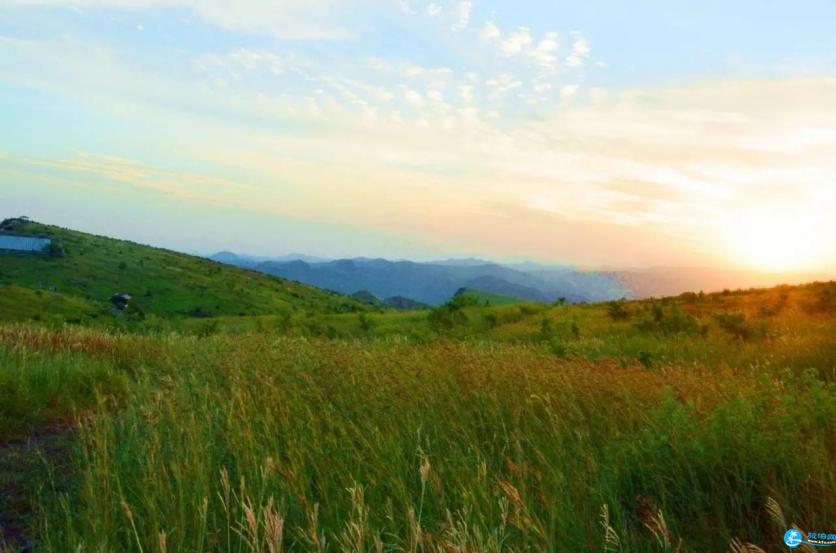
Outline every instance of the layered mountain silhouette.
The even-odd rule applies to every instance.
[[[688,291],[719,291],[725,288],[731,289],[792,284],[825,278],[829,275],[763,273],[754,271],[702,268],[674,268],[662,267],[626,270],[613,269],[592,271],[580,270],[566,265],[546,265],[533,262],[497,263],[474,258],[441,260],[432,262],[362,258],[331,260],[298,254],[272,258],[240,255],[228,251],[210,256],[215,260],[350,295],[363,291],[385,303],[392,297],[394,305],[407,306],[410,300],[435,306],[448,300],[461,288],[474,289],[546,304],[562,298],[571,303],[603,301],[624,298],[643,298],[673,295]]]
[[[614,299],[629,296],[629,291],[612,275],[535,265],[539,271],[517,269],[494,263],[473,259],[422,263],[410,261],[396,261],[361,258],[314,262],[298,259],[292,261],[276,259],[265,260],[225,253],[212,256],[213,259],[346,294],[365,291],[377,298],[401,297],[436,306],[448,300],[461,288],[471,288],[537,302],[552,302],[562,298],[573,303]]]

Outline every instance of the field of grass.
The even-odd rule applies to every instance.
[[[775,552],[788,523],[805,528],[832,528],[836,519],[836,296],[833,283],[770,290],[683,296],[664,300],[576,306],[520,305],[489,307],[456,301],[433,312],[322,314],[288,319],[278,316],[216,318],[211,329],[189,319],[162,329],[144,325],[118,331],[27,323],[0,326],[0,435],[13,436],[45,424],[65,423],[77,429],[67,474],[32,482],[32,535],[37,536],[37,551],[536,551],[726,551],[734,538]]]

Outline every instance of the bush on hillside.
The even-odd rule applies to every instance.
[[[720,328],[734,337],[743,340],[749,340],[763,333],[763,329],[750,324],[744,313],[715,313],[714,319]]]
[[[619,301],[612,301],[607,304],[607,310],[608,314],[613,321],[624,321],[629,320],[631,313],[625,306],[625,302],[621,300]]]
[[[666,311],[661,303],[656,302],[651,305],[649,310],[633,325],[638,329],[645,332],[659,333],[668,335],[677,334],[696,334],[703,333],[704,331],[695,317],[682,311],[676,304]]]
[[[451,300],[444,304],[431,310],[427,319],[430,325],[438,333],[450,331],[457,326],[467,324],[468,318],[464,310],[464,308],[477,306],[479,302],[478,298],[466,294],[454,296]]]
[[[813,300],[804,304],[804,310],[811,314],[830,313],[836,312],[836,282],[831,281],[823,285],[816,293]]]

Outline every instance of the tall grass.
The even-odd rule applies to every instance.
[[[67,424],[80,413],[93,407],[99,397],[105,396],[113,398],[122,396],[127,384],[126,375],[115,369],[113,352],[115,341],[96,332],[80,331],[72,333],[58,333],[19,325],[0,327],[0,439],[20,438],[47,424]]]
[[[786,370],[768,365],[709,366],[692,362],[661,362],[649,369],[635,361],[560,359],[538,344],[518,345],[437,341],[424,345],[224,334],[202,339],[173,335],[157,338],[152,352],[130,366],[131,382],[117,411],[103,403],[81,426],[75,464],[78,481],[68,496],[42,491],[41,551],[235,551],[595,551],[726,550],[732,538],[773,547],[782,535],[769,521],[764,506],[771,497],[784,506],[787,518],[809,527],[826,527],[836,519],[836,450],[836,390],[819,371]],[[114,364],[151,339],[122,336]],[[833,361],[819,357],[820,367]]]

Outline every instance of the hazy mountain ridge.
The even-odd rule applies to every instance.
[[[504,263],[468,258],[421,262],[362,257],[349,259],[330,260],[297,254],[272,258],[258,258],[222,252],[211,257],[215,260],[248,268],[346,294],[351,294],[365,290],[380,298],[400,296],[433,305],[445,302],[460,288],[471,288],[543,303],[563,298],[572,303],[602,301],[624,298],[636,299],[674,295],[689,291],[709,291],[800,283],[813,280],[828,280],[829,275],[763,273],[752,271],[693,267],[687,268],[655,267],[644,269],[581,270],[565,265],[551,265],[525,261]]]
[[[472,288],[544,303],[563,298],[570,302],[601,301],[619,298],[630,294],[615,277],[535,264],[524,264],[526,268],[537,268],[542,270],[520,270],[501,264],[477,259],[447,260],[436,262],[390,261],[385,259],[356,258],[313,263],[302,260],[255,262],[249,258],[223,253],[212,256],[214,260],[234,264],[278,276],[346,294],[352,294],[365,290],[380,298],[400,296],[433,305],[445,302],[461,288]]]

